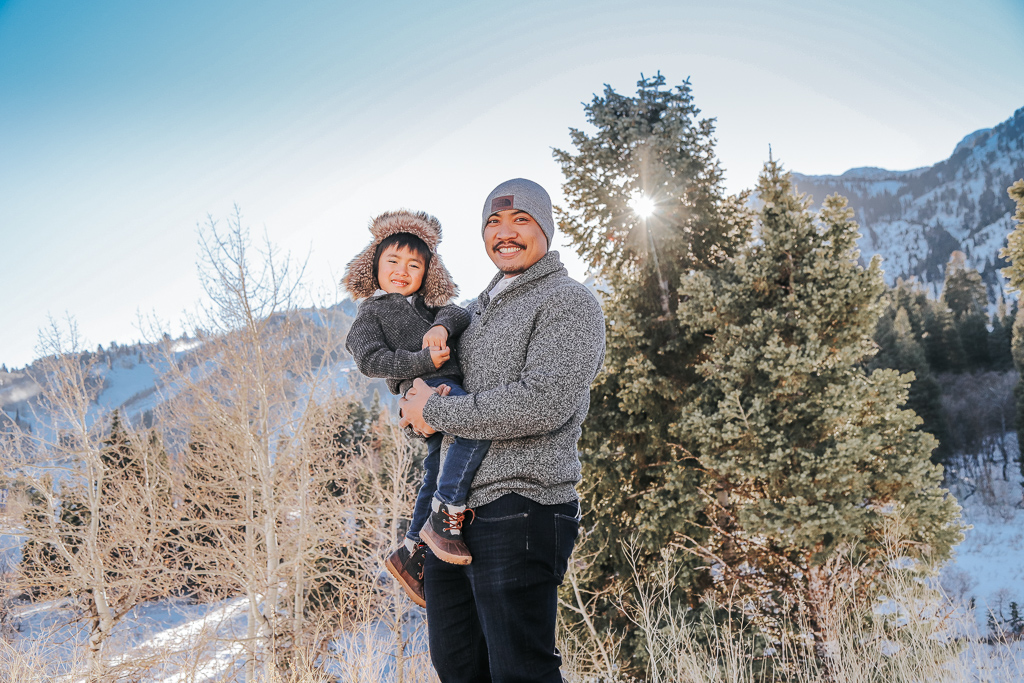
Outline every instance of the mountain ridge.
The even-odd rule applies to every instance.
[[[836,193],[846,196],[863,233],[858,243],[865,261],[875,254],[881,255],[887,283],[892,284],[899,278],[916,278],[936,296],[941,292],[945,265],[954,250],[965,252],[968,266],[975,268],[982,274],[992,302],[1005,295],[1005,280],[998,271],[1006,265],[998,254],[1013,226],[1014,204],[1005,191],[1016,180],[1024,177],[1024,107],[1020,108],[1008,119],[991,128],[978,129],[962,138],[948,158],[926,167],[899,171],[870,167],[852,168],[839,175],[806,175],[794,171],[793,178],[798,190],[811,196],[816,207],[824,197]]]

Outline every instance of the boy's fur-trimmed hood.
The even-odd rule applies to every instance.
[[[355,300],[371,296],[379,288],[373,277],[373,259],[376,248],[386,238],[398,233],[409,233],[423,240],[431,251],[431,259],[420,290],[426,305],[432,307],[443,306],[457,294],[458,289],[436,250],[441,238],[442,230],[438,220],[425,212],[413,212],[401,210],[381,214],[372,220],[369,227],[374,240],[347,265],[341,283]]]

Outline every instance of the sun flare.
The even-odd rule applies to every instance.
[[[632,211],[641,218],[645,219],[654,213],[656,206],[654,200],[640,192],[634,192],[628,204]]]

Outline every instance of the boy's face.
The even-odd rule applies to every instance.
[[[407,248],[400,249],[390,245],[381,253],[378,264],[378,286],[387,293],[397,293],[408,296],[417,292],[421,286],[425,270],[423,258],[415,252]]]

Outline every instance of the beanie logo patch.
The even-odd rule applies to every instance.
[[[508,195],[506,196],[501,196],[493,198],[491,202],[490,208],[491,214],[502,210],[510,209],[513,207],[514,195]]]

